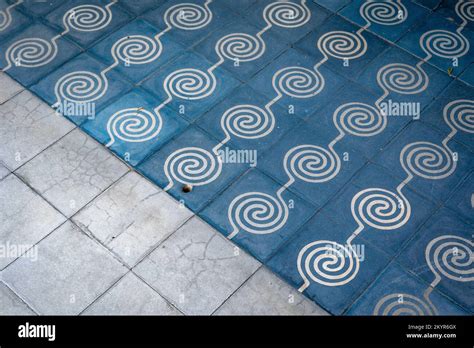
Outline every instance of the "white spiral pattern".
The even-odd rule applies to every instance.
[[[408,222],[411,214],[411,208],[408,200],[388,190],[380,188],[370,188],[361,191],[354,196],[351,203],[352,214],[356,220],[374,228],[382,230],[392,230],[400,228]]]
[[[163,122],[160,115],[141,108],[129,108],[120,110],[110,117],[107,124],[107,130],[111,140],[108,145],[109,146],[116,141],[117,138],[125,142],[143,142],[148,141],[158,136],[161,130]]]
[[[382,25],[397,25],[405,21],[407,17],[407,10],[404,5],[399,2],[391,1],[367,1],[362,4],[360,9],[360,13],[363,18],[370,22],[375,23]]]
[[[208,184],[218,178],[222,170],[222,162],[215,156],[208,151],[198,147],[188,147],[179,149],[168,156],[164,165],[164,170],[171,186],[174,180],[183,184],[188,184],[194,186],[200,186]]]
[[[440,274],[452,280],[462,282],[469,282],[474,281],[474,243],[467,239],[453,235],[444,235],[431,240],[426,249],[425,256],[428,264],[434,274]]]
[[[427,142],[415,142],[404,147],[400,155],[400,159],[402,166],[407,173],[410,173],[426,179],[443,179],[451,175],[456,170],[456,163],[453,159],[452,155],[444,148],[433,143]]]
[[[211,73],[207,73],[197,69],[190,68],[186,68],[175,71],[167,76],[164,82],[164,87],[168,93],[185,100],[197,100],[205,98],[212,94],[216,87],[216,81],[215,76]]]
[[[281,229],[285,224],[288,218],[288,208],[285,203],[274,197],[265,193],[257,192],[249,192],[240,195],[233,199],[228,210],[228,217],[230,222],[233,227],[233,231],[229,238],[233,237],[238,231],[242,230],[254,234],[268,234],[273,233]]]
[[[57,82],[55,86],[55,93],[58,99],[78,103],[82,103],[91,102],[100,99],[106,92],[108,88],[108,83],[100,76],[94,73],[86,71],[75,71],[62,76]]]
[[[253,61],[261,57],[265,52],[266,47],[265,44],[260,37],[253,36],[245,33],[233,33],[220,38],[216,45],[216,50],[220,56],[234,61],[243,62]]]
[[[457,14],[462,18],[468,21],[474,21],[474,2],[470,1],[458,1],[455,9]]]
[[[355,278],[359,270],[360,261],[358,257],[350,246],[345,246],[332,241],[320,240],[307,244],[299,253],[297,263],[297,267],[300,275],[303,279],[305,283],[300,289],[301,292],[310,284],[310,280],[323,285],[332,287],[345,285]]]
[[[474,133],[474,100],[457,100],[450,103],[445,107],[444,111],[444,115],[445,121],[455,129],[463,131],[469,133]]]
[[[326,182],[334,178],[340,172],[340,160],[337,154],[331,152],[321,147],[313,145],[300,145],[289,150],[285,156],[284,163],[284,167],[289,176],[292,176],[309,183],[319,183]]]
[[[11,45],[9,47],[6,52],[6,56],[9,62],[22,67],[31,68],[42,66],[47,64],[55,58],[58,50],[55,42],[50,42],[40,38],[25,38],[15,42]]]
[[[197,30],[202,28],[208,25],[212,19],[213,16],[211,11],[206,7],[191,3],[181,3],[183,4],[178,4],[171,7],[166,11],[164,16],[166,23],[170,26],[184,30]]]
[[[319,50],[325,54],[338,59],[355,59],[364,55],[367,50],[367,42],[362,36],[344,31],[332,31],[321,36],[317,43]]]
[[[7,11],[0,10],[0,31],[2,31],[4,30],[10,25],[11,21],[11,16],[9,12]]]
[[[420,45],[426,52],[439,57],[452,59],[454,58],[458,58],[466,54],[469,50],[470,45],[468,40],[464,37],[456,33],[444,30],[432,30],[423,34],[420,39]]]
[[[291,2],[273,2],[265,7],[263,15],[266,21],[280,27],[289,28],[294,28],[301,27],[309,21],[311,17],[311,13],[306,6]]]
[[[436,315],[436,309],[432,307],[432,305],[415,296],[408,294],[391,294],[384,297],[377,303],[373,312],[373,315],[386,316],[399,316],[403,315],[416,316],[421,316]]]
[[[279,70],[273,77],[273,85],[275,90],[282,94],[296,98],[310,98],[320,93],[323,89],[325,85],[325,81],[324,78],[319,71],[295,66],[296,67],[287,67]]]
[[[112,14],[109,8],[105,9],[99,6],[90,4],[86,4],[75,7],[69,10],[65,15],[63,20],[64,22],[64,26],[68,28],[72,28],[77,31],[86,32],[96,31],[100,30],[104,28],[111,22],[112,18]]]
[[[162,50],[162,46],[161,42],[149,37],[141,35],[130,35],[119,40],[113,45],[112,50],[117,58],[126,64],[131,64],[135,65],[140,64],[147,64],[157,59],[161,54]]]
[[[271,133],[275,125],[275,117],[270,109],[265,110],[257,106],[245,104],[246,105],[238,105],[231,108],[224,113],[221,119],[221,127],[226,131],[240,138],[249,139],[255,139],[263,137]]]
[[[426,90],[429,83],[429,76],[422,70],[406,64],[398,63],[393,63],[384,66],[378,71],[377,80],[379,85],[388,90],[401,94],[416,94]]]
[[[334,113],[333,120],[338,128],[348,134],[363,137],[368,137],[376,135],[382,132],[387,127],[387,117],[383,115],[374,107],[367,104],[356,102],[351,102],[339,106]]]

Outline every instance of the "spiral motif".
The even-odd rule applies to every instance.
[[[393,63],[384,66],[378,71],[377,80],[380,86],[391,91],[402,94],[416,94],[425,90],[429,83],[429,77],[425,72],[412,66],[400,63]]]
[[[242,62],[246,62],[255,60],[261,57],[264,53],[266,48],[264,42],[258,37],[243,33],[233,33],[220,38],[216,45],[216,50],[220,56],[232,60]]]
[[[216,157],[206,150],[198,147],[187,147],[178,150],[169,155],[164,165],[165,174],[172,186],[173,179],[183,184],[187,184],[195,186],[200,186],[205,185],[215,180],[220,174],[222,170],[222,162]]]
[[[458,1],[455,9],[457,14],[462,18],[468,21],[474,21],[474,2],[470,1]]]
[[[249,233],[256,234],[268,234],[273,233],[281,229],[285,224],[288,218],[288,208],[285,203],[270,195],[259,192],[249,192],[240,195],[233,199],[228,210],[228,217],[230,222],[233,227],[233,231],[229,237],[232,238],[239,230],[243,230]]]
[[[108,145],[109,146],[114,143],[117,138],[125,142],[144,142],[153,139],[160,133],[163,122],[160,115],[153,113],[141,108],[129,108],[120,110],[110,117],[107,124],[107,130],[111,140]]]
[[[100,99],[106,92],[108,88],[108,83],[101,78],[101,77],[94,73],[86,71],[75,71],[65,75],[59,79],[55,86],[55,93],[58,99],[67,100],[71,102],[80,103],[91,102]]]
[[[426,249],[425,254],[426,260],[430,268],[434,274],[440,274],[452,280],[463,282],[469,282],[474,281],[474,243],[467,239],[453,235],[444,235],[431,240]]]
[[[279,93],[296,98],[310,98],[320,93],[323,89],[325,85],[325,81],[324,78],[318,70],[311,70],[301,67],[288,67],[279,70],[273,77],[273,86]]]
[[[354,196],[351,203],[352,214],[356,220],[377,229],[384,230],[393,230],[402,227],[409,220],[411,213],[411,208],[409,203],[406,199],[390,191],[380,188],[370,188],[361,191]]]
[[[298,253],[297,266],[300,275],[304,281],[304,285],[299,289],[302,291],[309,286],[310,280],[323,285],[332,287],[345,285],[355,278],[359,270],[360,261],[351,246],[345,246],[333,241],[320,240],[308,244]]]
[[[445,107],[444,112],[444,117],[447,124],[452,126],[456,129],[469,133],[474,133],[474,100],[457,100],[450,103]]]
[[[78,31],[87,32],[96,31],[100,30],[104,28],[110,23],[112,19],[112,15],[109,9],[105,9],[99,6],[95,5],[88,4],[78,6],[71,9],[65,14],[63,21],[65,27],[72,28]]]
[[[132,35],[123,38],[117,41],[112,48],[112,52],[124,63],[133,64],[147,64],[157,59],[160,55],[162,51],[162,46],[161,42],[149,37],[141,35]]]
[[[459,34],[444,30],[432,30],[423,34],[420,39],[420,44],[423,49],[431,54],[439,57],[452,59],[454,58],[458,58],[464,55],[468,52],[470,46],[469,42],[466,38]]]
[[[367,42],[363,37],[346,31],[333,31],[325,34],[318,40],[318,48],[326,55],[339,59],[355,59],[364,55],[367,50]]]
[[[311,19],[311,14],[309,10],[306,6],[291,2],[273,2],[265,7],[263,15],[266,21],[274,25],[286,28],[295,28],[300,27],[307,23]]]
[[[344,104],[338,107],[334,113],[334,122],[338,128],[346,133],[356,136],[364,137],[368,137],[376,135],[382,132],[386,128],[387,122],[387,117],[382,115],[375,107],[367,104],[356,102],[352,102],[350,103]]]
[[[0,10],[0,31],[2,31],[4,30],[10,25],[11,21],[10,13],[7,11]]]
[[[164,82],[164,86],[168,93],[182,99],[191,100],[196,100],[205,98],[212,94],[216,87],[216,82],[215,77],[212,73],[208,74],[200,70],[191,68],[184,68],[176,71],[167,76]]]
[[[6,56],[10,63],[13,63],[21,67],[32,68],[45,65],[52,61],[57,56],[57,48],[56,44],[40,38],[24,38],[13,43],[6,51]]]
[[[384,297],[377,303],[372,315],[395,316],[404,315],[419,316],[436,315],[436,309],[429,304],[417,297],[409,294],[391,294]]]
[[[171,7],[166,11],[164,16],[166,23],[170,26],[178,28],[184,30],[197,30],[202,28],[208,25],[212,19],[213,16],[211,11],[209,9],[199,5],[191,3],[181,3],[183,4],[178,4]]]
[[[443,179],[451,175],[456,168],[456,163],[446,149],[438,145],[428,142],[415,142],[404,147],[400,154],[400,158],[402,166],[407,173],[411,173],[426,179]]]
[[[340,172],[340,160],[337,155],[321,147],[313,145],[300,145],[289,150],[285,156],[284,163],[285,170],[290,177],[293,176],[306,182],[313,183],[320,183],[328,181],[334,178]]]
[[[251,139],[255,139],[263,137],[269,134],[273,130],[275,123],[275,119],[273,114],[270,109],[264,110],[259,107],[252,105],[238,105],[231,108],[225,112],[221,119],[221,127],[226,131],[240,138]]]
[[[382,25],[396,25],[401,23],[405,21],[407,16],[407,10],[404,5],[399,2],[389,1],[367,1],[363,3],[360,9],[360,13],[363,18],[370,22],[375,23]]]

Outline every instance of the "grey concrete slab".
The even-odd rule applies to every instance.
[[[277,277],[271,272],[265,268],[261,268],[218,309],[215,314],[220,315],[328,315],[328,313],[306,298],[293,288]]]
[[[77,128],[20,168],[15,172],[20,176],[46,199],[65,215],[70,217],[99,194],[122,176],[129,170],[127,166],[109,152],[101,145]]]
[[[21,299],[4,284],[0,281],[0,315],[36,315]]]
[[[5,267],[51,232],[67,219],[57,211],[13,174],[0,181],[0,270]]]
[[[134,271],[185,314],[196,315],[208,315],[215,311],[260,265],[260,263],[236,247],[230,242],[197,217],[194,217],[173,234],[137,266]]]
[[[0,163],[0,180],[1,180],[9,174],[10,172],[5,166]]]
[[[56,114],[53,109],[28,91],[23,91],[0,106],[0,160],[8,167],[12,170],[14,170],[41,152],[47,147],[56,141],[74,128],[74,125],[63,117]]]
[[[15,81],[6,74],[2,72],[0,72],[0,104],[2,104],[13,97],[24,89],[20,84]]]
[[[180,315],[181,313],[170,305],[167,301],[134,274],[130,272],[88,308],[82,313],[85,315]]]
[[[86,235],[70,222],[66,222],[38,244],[38,257],[36,261],[31,258],[22,257],[7,267],[2,273],[2,279],[11,289],[22,297],[38,314],[55,315],[74,315],[80,313],[127,272],[126,268],[120,263],[101,245]]]

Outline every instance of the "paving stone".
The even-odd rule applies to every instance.
[[[258,262],[236,247],[198,218],[194,217],[170,237],[134,269],[136,273],[161,294],[171,301],[176,307],[186,314],[195,315],[208,315],[215,311],[259,266]]]
[[[0,163],[0,180],[7,176],[10,172],[7,168]]]
[[[112,250],[129,265],[133,266],[149,251],[165,238],[175,231],[188,219],[192,216],[192,212],[173,199],[167,194],[136,173],[129,173],[108,190],[98,197],[88,206],[73,218],[84,231],[91,234]]]
[[[23,301],[4,284],[0,281],[0,315],[36,315]]]
[[[0,104],[2,104],[23,90],[24,88],[6,74],[2,72],[0,72],[0,86],[3,86],[0,90]]]
[[[117,180],[128,171],[127,166],[111,154],[94,140],[79,130],[74,130],[59,141],[19,169],[17,173],[36,190],[66,216],[71,216],[95,197]]]

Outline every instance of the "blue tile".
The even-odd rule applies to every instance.
[[[424,297],[424,295],[428,285],[411,275],[396,263],[392,263],[359,299],[355,303],[346,314],[351,315],[385,315],[389,316],[400,315],[466,315],[468,313],[444,296],[435,291],[430,294],[428,302]]]
[[[269,65],[254,77],[249,83],[250,86],[264,95],[271,101],[275,102],[286,110],[289,115],[295,115],[301,118],[306,118],[325,105],[330,98],[335,95],[347,80],[328,69],[324,67],[315,70],[313,66],[317,63],[315,59],[312,55],[305,54],[294,49],[290,49]]]
[[[458,78],[471,86],[474,86],[474,63],[472,63],[472,64],[468,66],[464,72]]]
[[[143,160],[157,150],[186,127],[187,123],[172,110],[166,107],[156,110],[161,101],[139,89],[135,89],[101,111],[97,115],[93,120],[88,120],[80,126],[87,132],[133,166],[137,165]]]
[[[142,173],[194,211],[198,211],[208,204],[210,200],[230,184],[238,176],[250,167],[247,163],[233,163],[219,162],[219,158],[213,149],[219,142],[195,127],[190,127],[138,167]],[[192,185],[192,192],[183,192],[183,185]]]
[[[183,53],[184,48],[170,39],[166,36],[156,39],[159,30],[144,20],[139,19],[131,22],[111,35],[105,38],[90,49],[89,51],[101,59],[109,65],[116,63],[117,65],[114,69],[120,72],[131,80],[136,83],[149,76],[153,72],[177,56]]]
[[[37,84],[30,88],[44,100],[55,107],[62,114],[72,120],[75,124],[80,124],[88,118],[92,118],[112,100],[132,89],[132,85],[127,82],[116,72],[110,71],[102,75],[107,66],[99,62],[86,53],[83,53],[59,68],[44,78]]]
[[[472,6],[473,6],[471,1],[447,0],[441,0],[435,10],[438,15],[442,16],[450,21],[452,21],[459,25],[463,25],[463,20],[468,18],[469,14],[469,11],[472,11]],[[474,29],[474,22],[467,19],[466,27],[472,30]],[[458,7],[456,6],[459,4],[463,4]],[[471,10],[468,9],[471,8]]]
[[[307,53],[313,55],[315,63],[321,64],[328,67],[346,77],[353,79],[357,77],[364,67],[388,47],[387,43],[377,37],[369,32],[363,30],[338,16],[335,16],[330,18],[321,26],[306,36],[296,44],[297,48],[302,50]]]
[[[224,70],[219,70],[209,71],[212,64],[202,57],[192,53],[186,53],[175,60],[158,71],[143,83],[144,88],[165,102],[182,116],[189,120],[193,121],[202,115],[234,90],[240,83]]]
[[[80,49],[62,37],[56,32],[44,25],[40,24],[34,24],[11,39],[0,44],[0,52],[4,52],[0,57],[0,67],[22,84],[28,86],[36,82],[44,76],[49,73],[68,60],[79,54]]]
[[[260,29],[242,20],[238,23],[230,24],[222,27],[201,43],[194,49],[204,56],[210,61],[216,64],[216,71],[224,68],[231,73],[237,78],[243,81],[247,81],[281,53],[288,48],[280,38],[270,33],[265,33],[261,37],[257,35]],[[246,47],[243,51],[241,45]],[[266,48],[271,46],[271,50]]]
[[[59,30],[65,33],[64,35],[82,47],[86,48],[99,39],[121,27],[130,20],[131,16],[117,5],[117,1],[85,0],[75,0],[66,2],[62,5],[46,16],[46,20],[53,25]]]
[[[438,7],[442,0],[414,0],[414,2],[419,4],[429,9],[433,10]]]
[[[429,222],[415,237],[397,259],[405,268],[422,279],[434,288],[448,296],[472,313],[474,309],[474,304],[472,300],[472,283],[473,279],[472,264],[472,250],[474,246],[472,239],[473,226],[463,223],[453,212],[443,209],[429,220]]]
[[[343,8],[347,5],[351,3],[352,0],[314,0],[312,1],[334,12],[338,12],[339,10]]]
[[[17,32],[26,28],[32,21],[30,18],[20,12],[15,8],[18,6],[16,1],[13,5],[8,4],[7,0],[0,0],[0,42],[9,38]]]
[[[474,173],[470,174],[453,194],[451,198],[447,201],[446,206],[450,208],[462,216],[465,220],[470,222],[474,224]]]
[[[246,12],[248,8],[257,2],[259,0],[241,0],[237,1],[233,0],[219,0],[219,3],[231,9],[237,13],[242,14]]]
[[[46,0],[42,1],[34,0],[25,0],[20,4],[18,5],[18,9],[27,14],[34,17],[42,17],[49,13],[55,9],[63,4],[66,0]],[[18,2],[17,0],[8,0],[9,4],[14,4]]]
[[[385,1],[372,2],[361,0],[354,0],[340,12],[342,16],[361,26],[369,25],[368,30],[379,35],[388,40],[394,42],[398,40],[411,28],[424,20],[429,15],[429,11],[423,7],[416,4],[410,1]]]
[[[407,185],[419,193],[438,203],[443,202],[447,199],[459,182],[463,180],[474,167],[474,155],[466,147],[452,139],[447,142],[447,148],[441,143],[447,140],[448,134],[441,134],[436,130],[419,122],[413,122],[399,135],[391,143],[374,161],[388,169],[394,175],[402,180],[406,179]]]
[[[282,186],[257,170],[251,170],[236,181],[221,195],[200,213],[201,217],[234,242],[248,251],[258,259],[264,262],[282,246],[310,217],[314,213],[315,209],[311,204],[286,190],[279,193]]]
[[[164,4],[167,0],[135,0],[131,1],[123,1],[119,2],[119,5],[127,10],[127,11],[136,16],[152,10]]]
[[[389,262],[388,258],[376,248],[367,243],[346,244],[347,239],[353,231],[338,220],[333,220],[330,216],[320,212],[298,232],[295,238],[288,243],[268,262],[268,266],[276,273],[294,287],[303,291],[309,297],[331,313],[337,315],[342,313],[362,292],[377,276]]]

